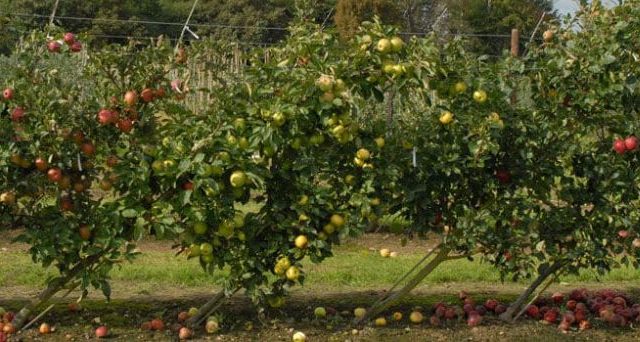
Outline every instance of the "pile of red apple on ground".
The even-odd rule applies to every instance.
[[[15,317],[15,313],[10,311],[6,311],[0,306],[0,342],[4,342],[4,341],[8,340],[9,336],[16,333],[16,329],[12,322]]]
[[[560,322],[558,328],[563,331],[567,331],[575,324],[581,331],[591,327],[590,317],[602,321],[611,326],[623,327],[632,322],[640,322],[640,304],[634,304],[628,295],[614,290],[608,289],[596,291],[589,291],[585,289],[577,289],[570,292],[568,296],[558,292],[553,294],[550,298],[541,298],[527,308],[526,315],[534,319],[540,319],[547,324],[555,324]]]

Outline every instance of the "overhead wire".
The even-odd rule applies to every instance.
[[[97,18],[69,16],[56,16],[56,19],[64,20],[100,22],[123,23],[149,25],[172,26],[184,26],[184,23],[174,22],[131,19]],[[242,29],[258,29],[280,31],[289,31],[288,27],[271,26],[249,25],[212,24],[200,23],[189,23],[190,27]],[[471,33],[462,32],[441,32],[440,35],[486,38],[510,38],[510,34]],[[40,18],[49,18],[45,15],[29,13],[12,13],[0,12],[2,14],[10,16]],[[397,34],[405,35],[424,36],[432,33],[434,31],[422,32],[415,32],[401,31]]]

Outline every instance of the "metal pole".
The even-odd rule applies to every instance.
[[[178,41],[176,45],[176,51],[181,44],[184,36],[185,31],[186,31],[190,20],[194,12],[196,7],[199,0],[194,0],[194,2],[189,15],[182,30]]]

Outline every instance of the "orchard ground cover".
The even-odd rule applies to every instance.
[[[291,334],[290,328],[304,331],[311,340],[356,341],[377,341],[392,338],[405,342],[418,339],[453,340],[469,339],[476,340],[537,340],[543,337],[549,340],[634,340],[640,336],[635,328],[615,329],[594,321],[595,329],[582,332],[559,333],[556,328],[524,317],[515,325],[506,325],[495,317],[486,319],[480,327],[469,329],[463,321],[435,328],[428,323],[410,325],[408,315],[415,306],[429,308],[437,302],[459,303],[457,292],[468,291],[479,303],[491,297],[509,303],[527,286],[526,281],[501,283],[499,273],[490,265],[477,261],[455,260],[433,272],[412,294],[393,307],[389,313],[400,311],[406,316],[401,323],[391,322],[383,328],[369,326],[354,336],[348,320],[324,322],[314,319],[314,307],[332,307],[340,311],[369,306],[405,272],[409,270],[424,254],[424,249],[434,245],[433,241],[411,241],[403,247],[396,237],[383,234],[368,234],[364,238],[351,240],[338,248],[335,257],[320,265],[304,262],[309,281],[305,286],[294,289],[283,310],[271,310],[259,320],[249,301],[238,295],[222,307],[222,331],[217,335],[209,335],[197,330],[195,340],[218,339],[224,341],[250,340],[289,341]],[[71,294],[40,320],[53,324],[57,331],[44,338],[37,333],[37,326],[20,335],[27,339],[58,340],[80,340],[97,326],[96,319],[110,327],[114,340],[171,340],[170,332],[144,332],[140,327],[142,323],[156,317],[162,317],[167,326],[175,322],[179,312],[195,306],[219,288],[222,277],[199,272],[199,266],[195,261],[187,263],[171,254],[171,242],[145,241],[138,246],[143,254],[135,263],[123,264],[112,273],[113,302],[107,304],[99,293],[92,293],[81,303],[82,311],[70,314],[67,304],[77,297],[78,293]],[[31,263],[23,245],[1,242],[0,247],[0,267],[5,270],[0,277],[0,306],[14,309],[38,291],[48,272]],[[559,291],[566,293],[575,288],[586,287],[593,290],[608,288],[620,290],[640,299],[637,283],[640,279],[640,273],[631,268],[620,268],[599,279],[595,271],[585,270],[578,276],[566,276],[546,290],[547,296]],[[381,258],[379,251],[385,248],[398,253],[396,258]],[[252,324],[249,332],[246,324]]]

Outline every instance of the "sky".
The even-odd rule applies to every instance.
[[[556,9],[563,15],[568,13],[572,13],[576,11],[578,7],[578,0],[554,0],[555,6]],[[618,2],[615,0],[603,0],[602,3],[606,6],[610,6]]]
[[[575,0],[555,0],[555,6],[558,11],[562,14],[572,13],[578,8],[577,1]]]

